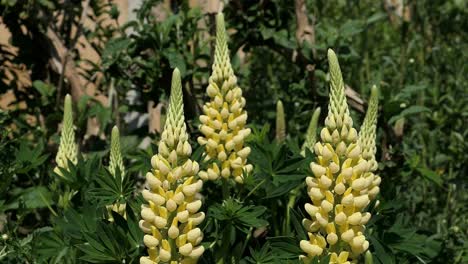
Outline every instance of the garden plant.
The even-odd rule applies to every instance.
[[[466,26],[467,4],[463,1],[306,1],[155,1],[60,1],[52,0],[30,1],[0,0],[0,39],[0,263],[165,263],[169,264],[294,263],[319,264],[468,263],[467,126],[468,111]]]

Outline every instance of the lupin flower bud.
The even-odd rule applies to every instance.
[[[125,172],[125,167],[124,167],[121,153],[119,129],[115,125],[112,130],[111,139],[110,159],[109,160],[109,171],[115,178],[117,168],[119,168],[122,177],[124,176]]]
[[[68,93],[65,97],[64,106],[64,111],[60,141],[58,152],[56,158],[56,162],[57,166],[54,168],[54,172],[61,176],[63,176],[59,168],[62,168],[68,170],[68,160],[75,164],[77,163],[77,146],[75,142],[75,135],[73,125],[72,102],[71,97]]]
[[[284,109],[283,104],[281,100],[279,100],[277,101],[276,110],[276,139],[278,142],[282,142],[285,140],[286,136],[286,125]]]
[[[111,139],[111,147],[110,152],[109,165],[108,169],[112,176],[116,177],[117,168],[119,169],[122,180],[125,174],[125,167],[124,167],[121,153],[119,129],[115,125],[112,130]],[[109,221],[114,221],[112,216],[111,211],[117,212],[125,218],[126,218],[126,203],[121,204],[115,203],[117,204],[107,206],[108,211],[109,215]]]
[[[380,191],[379,187],[381,180],[380,176],[373,174],[378,168],[377,162],[375,158],[376,148],[376,126],[377,122],[378,102],[378,88],[374,85],[371,89],[371,94],[368,109],[364,120],[360,130],[359,137],[359,143],[361,147],[362,151],[362,155],[363,159],[367,160],[370,166],[369,179],[372,179],[369,189],[370,190],[369,195],[370,199],[374,199],[379,192]]]
[[[325,120],[325,126],[320,133],[321,139],[314,147],[314,151],[317,157],[315,162],[312,162],[310,166],[313,176],[307,177],[306,181],[308,193],[312,203],[307,203],[305,209],[310,217],[303,220],[303,224],[309,235],[309,240],[303,240],[300,245],[303,251],[307,254],[300,257],[305,263],[309,263],[315,256],[319,256],[323,254],[330,255],[330,263],[348,263],[357,261],[358,256],[368,249],[369,243],[364,236],[364,225],[369,221],[371,214],[363,211],[369,203],[372,182],[373,178],[369,178],[369,162],[361,155],[362,147],[351,118],[345,96],[343,79],[336,55],[333,51],[329,49],[328,54],[330,77],[330,97],[328,114]]]
[[[301,153],[304,157],[305,155],[305,149],[307,148],[313,152],[314,151],[314,147],[316,140],[318,120],[321,112],[321,108],[319,106],[314,112],[311,118],[307,131],[304,143],[302,147]]]
[[[244,109],[246,101],[242,95],[242,91],[237,85],[237,79],[234,73],[230,61],[223,13],[219,13],[216,18],[217,24],[216,43],[214,61],[207,91],[210,101],[205,104],[203,108],[204,114],[200,116],[200,131],[204,135],[198,138],[199,145],[205,145],[206,160],[217,159],[220,163],[218,165],[214,162],[208,166],[208,170],[200,172],[200,177],[204,180],[214,180],[221,176],[225,178],[233,177],[236,182],[243,183],[243,177],[244,171],[248,173],[252,170],[252,166],[247,163],[247,158],[250,148],[244,146],[244,140],[250,134],[251,130],[245,127],[247,119],[247,113]],[[238,153],[243,150],[242,156]]]
[[[151,158],[152,170],[146,176],[148,189],[143,191],[143,197],[148,203],[142,205],[140,227],[145,234],[144,243],[148,249],[149,256],[140,257],[140,264],[169,263],[196,263],[198,259],[204,252],[204,247],[200,245],[203,235],[197,226],[204,220],[205,214],[197,211],[202,207],[199,192],[203,185],[202,181],[196,178],[199,169],[198,162],[190,160],[191,150],[186,129],[183,110],[182,88],[179,69],[175,69],[173,73],[169,107],[167,117],[159,146],[159,153]]]
[[[368,250],[365,255],[365,264],[373,264],[373,258],[372,253]]]

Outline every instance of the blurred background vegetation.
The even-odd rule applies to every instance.
[[[208,219],[205,224],[206,241],[215,241],[220,223],[227,220],[233,229],[230,245],[236,255],[235,260],[244,263],[275,263],[274,254],[294,262],[297,250],[297,238],[303,235],[293,220],[299,220],[306,193],[300,193],[290,226],[283,223],[289,192],[302,184],[308,165],[298,155],[313,109],[322,107],[321,125],[327,108],[328,97],[326,49],[333,48],[339,56],[353,118],[358,125],[363,118],[371,85],[377,84],[381,89],[377,144],[382,181],[380,203],[368,231],[376,263],[468,263],[468,193],[467,186],[468,142],[468,84],[467,80],[468,4],[463,0],[340,0],[184,1],[180,0],[114,1],[0,0],[0,233],[4,234],[0,243],[0,263],[77,263],[81,261],[99,263],[135,263],[143,249],[136,221],[131,216],[116,226],[93,220],[102,218],[92,205],[99,203],[99,186],[93,179],[101,174],[100,160],[106,161],[111,127],[117,123],[123,135],[124,156],[135,183],[125,198],[137,212],[140,197],[130,194],[141,186],[164,121],[172,69],[177,66],[183,75],[185,110],[194,147],[199,114],[211,68],[214,45],[214,15],[221,9],[225,14],[234,69],[246,97],[250,123],[255,131],[250,143],[253,149],[251,160],[256,168],[254,178],[239,195],[243,201],[233,200],[221,204],[213,184],[206,187]],[[80,161],[65,188],[56,186],[52,170],[58,145],[63,99],[66,93],[71,93],[75,106],[75,122],[80,151],[87,158]],[[287,140],[284,145],[274,141],[275,102],[280,99],[284,103],[287,123]],[[74,209],[60,208],[56,190],[67,191],[73,196]],[[212,263],[217,254],[212,246],[201,262]],[[247,220],[234,217],[240,205],[249,216]],[[107,234],[114,245],[105,242],[102,234]]]

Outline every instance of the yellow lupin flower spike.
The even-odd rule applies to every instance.
[[[278,142],[282,142],[285,140],[286,136],[286,125],[284,109],[283,104],[281,100],[279,100],[277,101],[276,120],[276,138]]]
[[[382,179],[377,175],[373,174],[378,168],[378,164],[375,158],[376,150],[376,127],[377,123],[378,103],[378,88],[374,85],[371,89],[371,94],[368,107],[367,112],[359,133],[359,143],[361,147],[362,151],[362,157],[368,161],[370,168],[370,172],[374,178],[370,187],[369,188],[369,196],[371,200],[376,197],[380,190],[379,186]]]
[[[325,120],[325,126],[321,131],[320,136],[321,140],[314,147],[314,152],[317,157],[315,162],[311,162],[310,167],[313,175],[306,178],[308,194],[312,202],[305,205],[305,209],[310,218],[303,219],[303,225],[309,234],[309,240],[301,240],[300,247],[307,254],[300,257],[305,263],[309,263],[314,257],[324,254],[329,254],[334,263],[349,263],[348,258],[354,261],[364,252],[368,249],[369,245],[363,234],[365,225],[370,219],[371,214],[363,211],[370,202],[369,195],[369,188],[372,184],[373,178],[368,172],[370,168],[370,163],[362,158],[360,146],[358,142],[358,134],[351,119],[344,91],[344,83],[336,55],[332,50],[328,50],[328,55],[330,75],[330,98],[328,114]]]
[[[202,212],[198,212],[202,204],[199,192],[203,184],[202,180],[196,179],[199,168],[198,162],[190,160],[192,150],[188,140],[188,135],[184,118],[182,88],[179,69],[175,69],[173,73],[170,100],[167,118],[158,147],[158,154],[152,157],[151,162],[153,169],[146,176],[148,189],[142,192],[144,198],[149,204],[142,204],[140,227],[144,233],[144,243],[148,249],[149,256],[140,257],[140,264],[169,263],[196,263],[198,259],[204,252],[204,247],[200,245],[203,237],[201,230],[197,227],[204,219],[206,215]]]
[[[212,162],[206,171],[201,171],[199,175],[204,180],[216,180],[220,175],[225,178],[233,177],[236,182],[243,183],[243,173],[252,171],[252,165],[247,164],[247,157],[250,153],[250,147],[244,147],[244,140],[251,132],[250,128],[245,128],[247,117],[247,112],[243,109],[246,103],[245,99],[242,95],[242,91],[237,85],[237,79],[234,73],[230,61],[223,13],[219,13],[216,18],[217,25],[216,42],[214,61],[212,68],[212,74],[209,79],[209,84],[207,88],[207,93],[211,100],[203,106],[204,114],[200,116],[200,131],[204,135],[198,138],[199,145],[205,145],[206,160],[216,160],[221,163]]]
[[[63,176],[61,171],[60,171],[59,167],[68,170],[68,159],[74,164],[78,163],[77,162],[77,146],[75,142],[75,134],[73,126],[73,121],[72,104],[71,95],[67,94],[64,101],[64,111],[60,141],[60,143],[56,158],[56,162],[57,166],[54,168],[54,172],[61,176]]]

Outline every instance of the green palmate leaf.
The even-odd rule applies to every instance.
[[[30,148],[27,141],[21,141],[19,148],[16,150],[15,155],[16,163],[18,164],[17,173],[26,173],[36,168],[44,163],[48,159],[49,154],[43,154],[44,148],[42,142],[31,148]]]
[[[134,189],[134,183],[131,177],[126,177],[122,178],[120,170],[117,166],[115,173],[115,177],[112,177],[107,171],[103,171],[97,175],[95,180],[98,187],[90,188],[88,192],[90,196],[97,200],[100,205],[105,205],[117,203],[125,203],[126,200],[129,200],[133,193]]]
[[[257,139],[251,144],[252,154],[249,159],[256,165],[253,177],[255,180],[254,187],[261,183],[260,188],[256,188],[254,192],[264,192],[263,199],[269,199],[283,195],[295,188],[306,177],[302,170],[303,168],[307,167],[307,160],[302,156],[292,152],[288,149],[290,145],[280,145],[275,142],[269,142],[266,138],[262,137]],[[257,132],[253,133],[255,137]]]
[[[247,257],[241,261],[241,263],[263,263],[268,264],[285,263],[285,261],[287,261],[286,263],[293,263],[289,261],[286,260],[290,258],[284,255],[286,254],[281,254],[278,250],[274,250],[271,246],[269,242],[266,242],[260,249],[256,250],[252,248],[249,249],[251,257]]]
[[[97,227],[97,223],[101,220],[100,217],[101,213],[97,207],[93,205],[86,205],[79,211],[72,209],[67,209],[63,214],[57,221],[57,225],[63,233],[67,236],[76,240],[82,240],[82,232],[87,232],[94,233]]]
[[[92,263],[99,263],[106,262],[113,263],[117,262],[122,263],[126,263],[131,259],[135,258],[139,254],[138,247],[135,247],[135,242],[131,243],[132,240],[129,240],[129,231],[124,219],[118,214],[114,214],[115,218],[120,224],[114,224],[107,222],[102,222],[98,223],[97,228],[95,232],[84,232],[83,234],[85,242],[76,246],[85,254],[79,258]]]
[[[90,186],[88,185],[95,180],[96,176],[102,173],[103,167],[102,168],[100,157],[97,155],[89,155],[85,161],[80,154],[78,157],[78,162],[75,164],[68,160],[68,168],[59,168],[62,177],[59,177],[59,180],[65,183],[70,189],[74,190],[78,190],[84,187]],[[56,170],[53,171],[56,172]]]
[[[252,163],[256,164],[256,169],[260,169],[268,172],[272,172],[273,170],[271,162],[271,157],[269,152],[268,149],[263,146],[252,145],[252,148],[251,153],[252,153],[249,158]]]
[[[53,263],[56,264],[62,263],[69,264],[76,263],[76,251],[71,245],[69,239],[68,239],[55,231],[49,227],[36,230],[35,235],[36,233],[35,243],[34,250],[35,248],[38,258],[39,262]]]
[[[239,230],[248,233],[248,227],[263,227],[268,225],[268,222],[259,217],[264,214],[266,210],[266,207],[261,206],[243,205],[239,202],[232,199],[228,199],[221,204],[217,204],[209,208],[209,214],[216,219],[220,221],[226,222],[230,224]]]

